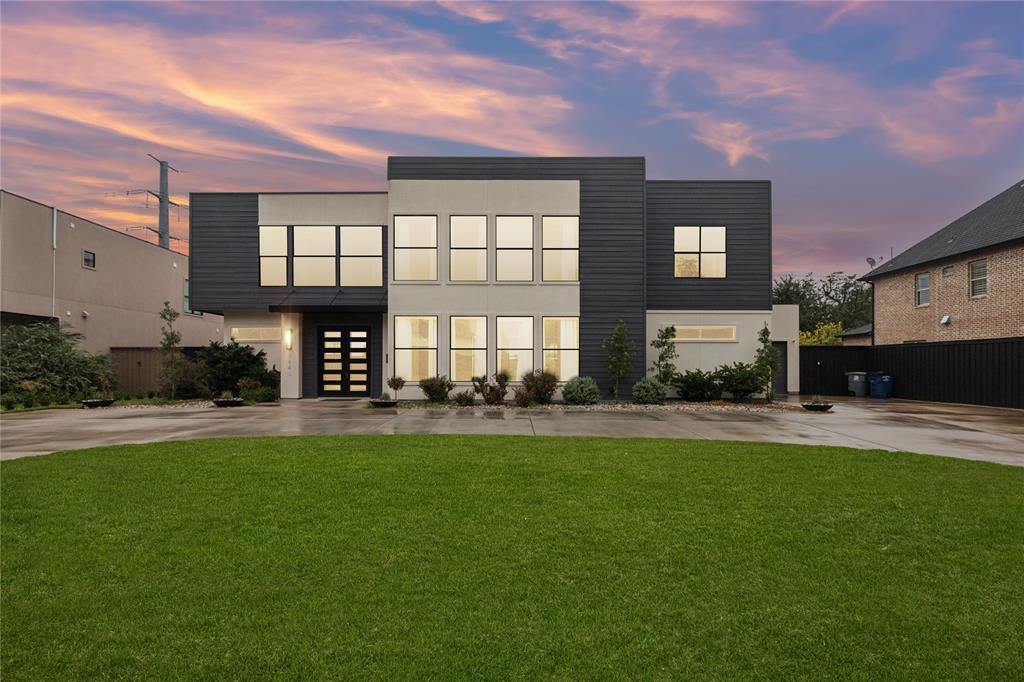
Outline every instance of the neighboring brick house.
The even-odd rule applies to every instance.
[[[862,279],[872,284],[874,293],[873,341],[875,345],[1013,337],[1024,336],[1024,181],[1019,181],[1003,192],[867,274]]]
[[[841,342],[843,346],[863,346],[872,345],[872,325],[870,323],[847,331],[841,334]]]

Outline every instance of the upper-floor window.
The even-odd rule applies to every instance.
[[[437,316],[395,316],[394,321],[394,330],[395,346],[394,357],[395,375],[412,382],[435,376],[437,372]]]
[[[969,263],[969,284],[971,297],[983,296],[987,294],[987,259],[981,259]]]
[[[336,254],[337,250],[335,226],[294,226],[293,231],[293,272],[292,277],[294,286],[336,286]]]
[[[726,274],[726,228],[722,226],[674,226],[674,277],[679,278],[724,278]]]
[[[474,377],[486,375],[487,327],[487,318],[483,316],[452,316],[450,320],[451,327],[450,356],[450,369],[452,381],[466,382],[471,381]]]
[[[340,238],[339,280],[341,286],[359,287],[363,286],[378,287],[383,285],[382,227],[378,226],[340,226]]]
[[[89,269],[96,269],[96,255],[94,252],[86,250],[82,250],[82,266]]]
[[[533,317],[522,317],[497,317],[497,363],[498,371],[505,371],[514,382],[524,374],[533,370]]]
[[[259,226],[260,286],[287,286],[288,227],[284,226]]]
[[[533,281],[533,216],[496,216],[496,281]]]
[[[543,355],[544,369],[554,374],[561,381],[566,381],[578,375],[579,371],[579,317],[543,317]]]
[[[191,306],[190,287],[190,282],[188,278],[183,279],[183,300],[182,309],[185,314],[202,315],[202,312],[193,311]]]
[[[915,305],[920,306],[929,304],[930,300],[930,273],[922,273],[915,275]]]
[[[451,281],[487,281],[487,216],[450,216],[449,244],[450,248],[450,269],[449,276]]]
[[[542,280],[547,281],[579,281],[579,216],[543,216],[542,221]]]
[[[394,216],[394,280],[399,281],[433,281],[437,279],[437,216]]]

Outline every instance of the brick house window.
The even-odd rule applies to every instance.
[[[987,295],[987,259],[982,259],[969,263],[970,297],[978,297]]]
[[[915,274],[915,306],[921,306],[928,305],[930,301],[930,273]]]

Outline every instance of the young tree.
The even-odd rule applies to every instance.
[[[164,322],[166,326],[161,326],[162,333],[160,346],[161,352],[161,358],[159,370],[159,377],[162,390],[171,400],[175,399],[178,385],[184,372],[184,366],[185,360],[178,345],[181,340],[181,333],[175,330],[173,325],[181,314],[169,305],[169,301],[165,301],[164,306],[159,315]]]
[[[843,333],[843,327],[838,323],[821,323],[814,330],[809,332],[801,331],[799,335],[800,337],[800,345],[805,346],[830,346],[841,345],[842,340],[840,335]]]
[[[671,325],[659,330],[656,339],[651,341],[650,346],[657,351],[658,355],[650,370],[657,379],[666,385],[671,384],[676,374],[676,367],[673,361],[678,355],[675,339],[675,327]]]
[[[773,380],[774,376],[779,372],[781,365],[781,359],[779,351],[772,345],[770,331],[766,323],[757,335],[760,345],[755,354],[754,366],[760,376],[766,398],[770,401],[774,399]]]
[[[619,381],[629,373],[636,348],[634,342],[629,338],[627,326],[621,319],[614,329],[611,336],[602,340],[602,349],[606,354],[609,374],[613,382],[612,392],[615,399],[619,400]]]

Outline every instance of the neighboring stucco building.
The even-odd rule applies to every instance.
[[[1024,336],[1024,181],[1021,181],[864,276],[874,289],[874,345],[920,342],[964,340]]]
[[[57,320],[85,336],[80,347],[93,352],[107,352],[116,347],[158,347],[161,335],[159,314],[165,300],[182,314],[176,323],[184,346],[199,346],[222,338],[222,318],[218,315],[188,312],[188,257],[26,198],[0,190],[0,319],[5,324],[43,320]]]
[[[190,198],[190,242],[193,307],[224,316],[224,336],[262,348],[282,372],[283,398],[371,396],[382,391],[386,378],[397,374],[408,381],[401,398],[422,398],[417,379],[446,374],[461,388],[469,387],[471,377],[506,370],[516,379],[534,367],[552,370],[562,382],[576,375],[593,376],[606,392],[610,386],[601,342],[622,319],[638,349],[631,373],[621,382],[627,393],[654,359],[648,343],[662,326],[676,325],[681,368],[711,368],[724,362],[752,361],[760,327],[767,322],[787,364],[776,390],[798,391],[799,351],[796,306],[771,307],[771,185],[765,181],[647,181],[643,157],[590,158],[394,157],[389,159],[387,192],[303,193],[195,193]]]

